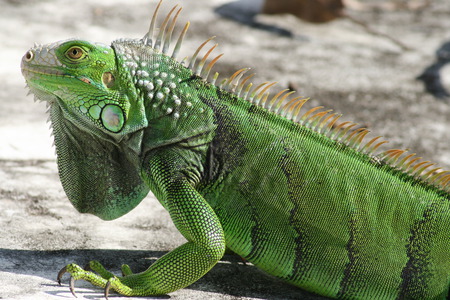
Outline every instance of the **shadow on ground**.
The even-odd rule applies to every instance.
[[[120,267],[122,262],[126,262],[135,273],[143,271],[158,258],[167,253],[166,251],[118,250],[87,249],[79,250],[61,250],[47,251],[4,249],[0,249],[0,262],[7,262],[2,271],[8,272],[18,275],[35,275],[54,282],[54,284],[45,284],[43,288],[44,292],[55,296],[59,293],[66,293],[69,289],[68,285],[69,279],[68,275],[63,276],[61,291],[46,291],[45,285],[54,288],[59,286],[56,280],[57,273],[64,265],[74,262],[82,266],[86,265],[90,260],[99,260],[105,268],[120,276]],[[300,290],[263,273],[253,266],[244,262],[237,256],[228,254],[208,273],[201,279],[185,289],[201,292],[206,292],[238,297],[248,297],[264,299],[300,299],[312,300],[327,299]],[[75,285],[75,292],[77,287],[90,288],[100,294],[104,293],[100,288],[91,286],[85,282],[77,281]]]

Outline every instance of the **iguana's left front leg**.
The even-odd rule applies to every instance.
[[[223,255],[225,250],[225,241],[222,227],[214,211],[192,185],[184,170],[183,160],[176,152],[167,150],[159,154],[155,153],[146,161],[145,176],[147,181],[155,194],[168,211],[176,227],[188,241],[184,244],[168,253],[159,259],[144,272],[125,276],[120,278],[112,275],[96,262],[91,262],[89,267],[101,275],[85,270],[73,264],[66,266],[65,271],[71,274],[74,279],[83,279],[102,287],[106,287],[106,297],[110,287],[121,294],[129,296],[138,296],[161,295],[186,287],[196,281],[212,268]]]

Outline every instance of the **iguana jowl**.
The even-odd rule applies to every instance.
[[[144,272],[133,275],[127,265],[123,267],[124,277],[115,277],[94,260],[88,265],[95,273],[70,263],[59,273],[58,281],[65,272],[71,273],[71,290],[74,280],[83,279],[102,287],[127,295],[161,295],[188,286],[209,271],[223,255],[226,247],[267,272],[304,289],[326,296],[345,299],[446,299],[450,282],[450,226],[449,175],[403,150],[388,150],[375,157],[375,152],[382,143],[377,137],[365,143],[366,129],[351,130],[353,124],[337,122],[340,116],[317,107],[300,115],[300,109],[306,100],[292,97],[287,89],[269,97],[270,82],[253,87],[243,68],[216,86],[217,73],[209,83],[211,69],[220,56],[206,62],[215,45],[198,61],[197,56],[205,43],[200,46],[186,67],[176,58],[189,23],[183,29],[173,51],[169,50],[172,34],[180,9],[174,7],[162,24],[158,34],[153,38],[156,17],[160,2],[155,12],[149,31],[143,39],[118,39],[109,46],[79,40],[69,40],[47,45],[37,45],[28,51],[22,59],[22,72],[30,89],[37,98],[47,102],[54,134],[60,178],[68,198],[80,212],[94,214],[107,221],[121,216],[133,209],[150,190],[168,211],[174,223],[188,242],[160,258]]]

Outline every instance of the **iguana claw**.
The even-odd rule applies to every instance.
[[[72,294],[76,299],[77,297],[77,296],[74,289],[75,284],[75,280],[73,276],[70,277],[69,286],[70,290]],[[58,272],[57,279],[58,284],[61,285],[61,280],[63,276],[67,271],[67,266],[65,266]]]
[[[57,279],[58,284],[61,285],[61,279],[63,275],[67,272],[67,270],[66,266],[64,267],[58,272]]]
[[[108,300],[109,292],[111,285],[111,281],[107,280],[109,281],[107,282],[104,290],[104,295],[106,300]]]
[[[77,294],[76,296],[74,288],[75,282],[74,276],[73,278],[71,275],[70,280],[70,282],[69,287],[71,292],[75,298],[77,298]]]

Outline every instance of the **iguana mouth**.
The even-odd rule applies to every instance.
[[[39,51],[34,48],[28,50],[22,58],[21,64],[21,68],[22,74],[26,80],[27,84],[26,86],[31,90],[29,91],[35,94],[35,100],[39,100],[47,102],[47,106],[53,104],[58,98],[54,93],[43,86],[40,82],[45,81],[53,81],[57,78],[62,77],[73,77],[66,73],[62,70],[57,69],[58,65],[57,63],[53,64],[56,66],[44,66],[35,64],[35,61],[45,59],[39,55],[42,50]],[[48,56],[45,60],[49,60]],[[48,50],[45,52],[48,53]]]
[[[67,75],[66,73],[53,67],[44,66],[40,65],[36,65],[32,63],[35,57],[34,50],[30,50],[23,56],[21,64],[22,75],[28,80],[37,74],[38,75],[49,75],[62,76]]]
[[[60,70],[55,69],[51,68],[39,67],[38,66],[26,65],[22,64],[22,73],[27,79],[31,77],[27,76],[27,75],[32,74],[49,75],[64,76],[68,76],[67,74]]]

